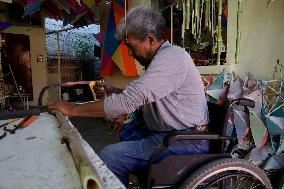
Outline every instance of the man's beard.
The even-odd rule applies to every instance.
[[[150,57],[146,59],[145,58],[135,55],[132,56],[146,69],[148,69],[146,68],[150,65],[152,58],[152,56],[150,55],[146,57]]]

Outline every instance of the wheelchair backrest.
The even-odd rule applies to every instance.
[[[228,118],[228,112],[229,110],[227,105],[219,105],[209,102],[206,104],[208,105],[209,117],[209,121],[208,125],[209,131],[217,134],[221,136],[224,136]],[[213,140],[215,141],[210,141],[210,153],[223,153],[224,141],[217,141]]]

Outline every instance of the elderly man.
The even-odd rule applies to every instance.
[[[159,12],[150,7],[144,6],[138,6],[128,12],[126,19],[122,21],[117,31],[116,37],[124,42],[128,48],[131,55],[145,67],[145,73],[137,79],[132,82],[120,93],[113,94],[102,100],[82,105],[73,105],[69,103],[61,101],[50,105],[50,108],[61,110],[67,116],[80,116],[107,117],[115,119],[124,114],[128,114],[140,108],[143,112],[144,124],[127,126],[128,133],[133,133],[128,137],[124,137],[125,141],[109,145],[104,148],[100,154],[100,156],[107,165],[125,185],[128,185],[128,173],[138,173],[146,169],[151,155],[161,146],[166,135],[170,132],[176,130],[206,130],[206,125],[208,121],[208,112],[206,99],[201,78],[189,54],[183,49],[177,46],[172,45],[163,39],[165,27],[165,20]],[[208,151],[208,145],[207,141],[182,141],[175,143],[163,154],[161,158],[171,154],[182,154],[203,153]]]

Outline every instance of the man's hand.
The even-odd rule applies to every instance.
[[[111,95],[113,93],[119,94],[120,93],[124,90],[123,89],[112,87],[111,85],[107,85],[104,80],[100,80],[98,81],[97,81],[95,86],[93,87],[94,91],[96,94],[97,99],[103,99],[107,96]]]
[[[124,127],[124,121],[126,121],[128,117],[128,115],[126,114],[121,115],[119,118],[118,118],[114,120],[109,120],[107,119],[106,125],[108,128],[112,128],[115,133],[119,133]]]
[[[48,103],[48,109],[53,110],[58,110],[62,112],[65,116],[72,116],[72,110],[74,106],[74,105],[68,102],[64,101],[54,101],[56,102],[52,102]]]
[[[93,87],[94,91],[96,94],[96,98],[99,99],[104,99],[107,94],[106,88],[106,84],[105,84],[104,80],[98,80],[100,81],[96,81],[96,85]]]

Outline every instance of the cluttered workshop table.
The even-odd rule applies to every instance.
[[[16,118],[5,120],[0,120],[0,189],[13,189],[17,188],[28,189],[48,189],[52,188],[69,189],[101,189],[121,189],[125,188],[121,183],[107,167],[89,145],[82,137],[66,116],[63,116],[60,112],[56,112],[55,115],[44,113],[40,113],[39,115],[22,118]]]

